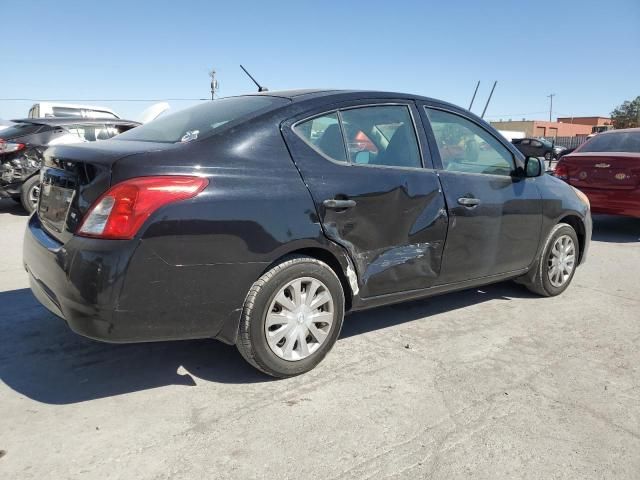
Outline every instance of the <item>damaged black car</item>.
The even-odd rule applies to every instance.
[[[32,118],[21,120],[14,120],[12,125],[0,131],[0,198],[11,198],[20,203],[30,214],[37,205],[40,189],[39,171],[42,164],[42,154],[46,148],[53,145],[74,144],[109,139],[139,125],[139,122],[105,119],[65,118]]]
[[[542,296],[557,296],[568,287],[578,266],[586,260],[592,229],[589,201],[581,192],[545,172],[538,158],[524,156],[484,120],[454,105],[425,97],[384,92],[313,90],[296,90],[218,99],[163,117],[104,142],[50,147],[44,154],[40,202],[26,229],[23,253],[32,291],[40,302],[81,335],[108,342],[128,342],[212,338],[234,345],[251,365],[272,376],[286,377],[306,372],[318,364],[337,341],[345,313],[513,279]]]

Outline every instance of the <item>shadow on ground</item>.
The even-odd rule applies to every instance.
[[[17,392],[39,402],[51,404],[68,404],[129,393],[169,385],[196,386],[194,378],[221,383],[243,383],[264,382],[272,380],[247,364],[234,347],[212,340],[185,341],[119,345],[96,342],[79,336],[70,331],[63,321],[52,315],[39,305],[28,289],[0,293],[0,303],[3,307],[0,328],[3,333],[0,345],[0,380]],[[341,339],[408,322],[490,300],[530,296],[524,288],[510,282],[486,287],[481,290],[471,290],[353,314],[346,317]]]
[[[26,217],[29,214],[24,209],[21,204],[11,199],[0,199],[0,214],[7,214]]]
[[[593,229],[592,240],[597,241],[616,243],[623,243],[640,242],[640,219],[634,218],[615,216],[593,215]]]

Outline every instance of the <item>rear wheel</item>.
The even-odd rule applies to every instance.
[[[20,201],[25,210],[29,213],[32,213],[35,209],[37,205],[40,193],[40,179],[38,175],[34,175],[28,179],[24,182],[21,188],[21,192]]]
[[[304,373],[314,368],[330,350],[339,336],[344,316],[344,295],[340,281],[333,270],[323,262],[312,257],[288,257],[273,267],[253,284],[246,299],[242,315],[237,343],[237,348],[246,360],[260,370],[275,377],[288,377]]]
[[[528,288],[535,293],[545,296],[555,296],[563,292],[571,282],[578,264],[579,254],[579,244],[575,230],[569,224],[561,223],[554,227],[547,238],[543,251],[537,263],[534,280],[522,282]]]

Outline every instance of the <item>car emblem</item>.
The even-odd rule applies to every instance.
[[[624,173],[617,173],[615,176],[616,179],[619,180],[625,180],[627,177],[628,176]]]
[[[578,174],[580,175],[578,175],[580,179],[585,179],[587,176],[587,172],[583,171]]]
[[[606,163],[600,163],[593,165],[597,168],[609,168],[610,166],[610,164]]]

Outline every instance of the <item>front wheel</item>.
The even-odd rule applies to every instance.
[[[237,348],[246,360],[255,367],[272,376],[282,378],[304,373],[314,368],[326,355],[338,338],[344,318],[344,295],[341,283],[333,270],[323,262],[307,256],[298,256],[285,259],[270,269],[253,284],[245,301],[238,335]]]
[[[534,279],[523,283],[528,289],[542,296],[555,296],[560,294],[569,286],[575,273],[579,258],[579,243],[575,230],[569,224],[561,223],[554,227],[547,238],[543,251],[537,263]]]
[[[40,180],[39,175],[34,175],[25,181],[21,187],[21,191],[20,202],[25,210],[30,214],[36,209],[38,203],[40,192]]]

